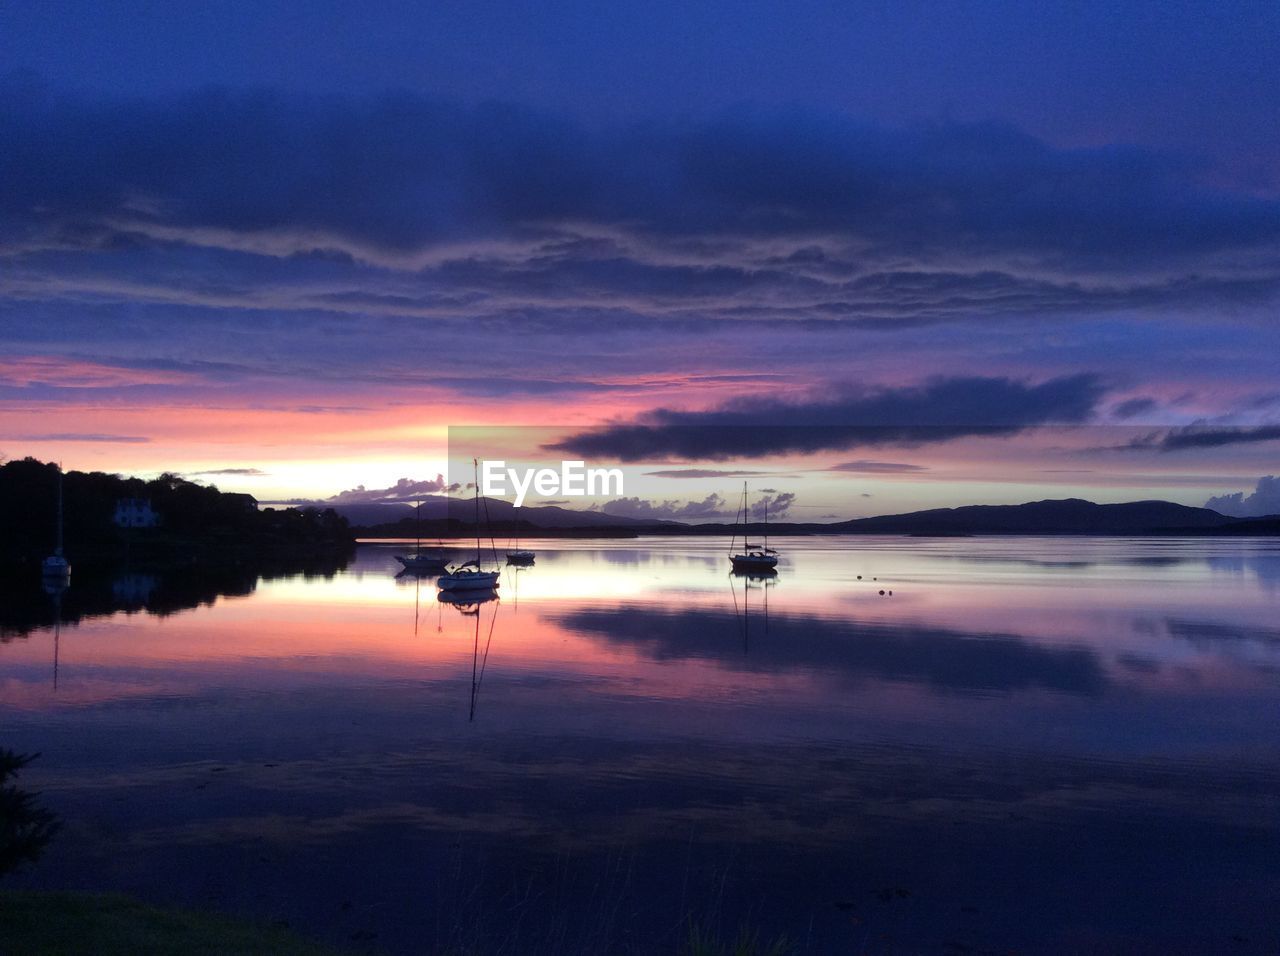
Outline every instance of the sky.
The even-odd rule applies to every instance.
[[[67,467],[147,474],[170,471],[274,500],[394,500],[412,482],[456,483],[462,426],[502,427],[510,460],[625,462],[627,496],[590,505],[625,513],[717,517],[744,478],[785,498],[796,521],[1073,495],[1106,502],[1156,497],[1250,513],[1280,512],[1280,393],[1276,313],[1280,257],[1280,6],[1260,3],[207,3],[46,3],[0,9],[0,455],[62,460]]]

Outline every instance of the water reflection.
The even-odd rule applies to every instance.
[[[790,567],[770,577],[728,575],[721,542],[676,539],[648,542],[536,541],[537,567],[505,570],[501,594],[440,596],[429,578],[396,577],[395,545],[365,547],[332,577],[255,577],[237,597],[158,614],[182,588],[165,576],[93,586],[118,612],[94,617],[81,602],[57,695],[47,679],[59,632],[50,595],[29,594],[26,637],[0,646],[0,717],[14,746],[46,753],[29,774],[70,830],[22,885],[114,890],[289,921],[339,944],[371,932],[388,952],[459,950],[530,952],[675,951],[690,917],[731,937],[742,922],[799,941],[802,951],[1263,951],[1276,932],[1273,902],[1280,890],[1280,756],[1273,725],[1280,703],[1280,647],[1274,589],[1264,576],[1280,554],[1269,541],[789,540]]]
[[[757,590],[761,597],[763,621],[763,634],[767,639],[769,626],[768,607],[769,590],[777,585],[778,573],[775,569],[746,571],[734,569],[729,572],[730,587],[733,600],[735,617],[740,617],[742,629],[743,651],[744,655],[749,649],[751,630],[752,592]],[[741,585],[741,604],[739,604],[738,586]]]
[[[469,709],[469,720],[474,722],[480,689],[487,665],[495,627],[497,621],[499,596],[496,590],[465,592],[439,591],[436,599],[442,604],[451,606],[462,616],[471,618],[474,624],[471,685]],[[485,642],[481,653],[481,609],[488,604],[492,605]]]
[[[746,656],[726,640],[725,615],[704,609],[664,610],[630,603],[606,609],[583,609],[554,617],[558,625],[609,643],[626,643],[653,660],[712,659],[736,668],[778,673],[789,670],[817,671],[855,686],[866,678],[922,684],[935,689],[956,692],[1008,692],[1031,687],[1089,696],[1100,694],[1108,682],[1094,652],[1086,648],[1041,647],[1015,635],[971,632],[853,620],[835,620],[814,615],[774,613],[765,640],[757,640]],[[747,615],[744,608],[742,622],[745,645]]]
[[[1264,588],[1273,594],[1280,589],[1280,554],[1262,553],[1238,553],[1234,554],[1216,555],[1207,559],[1208,566],[1217,573],[1238,576],[1252,574]]]
[[[37,587],[23,575],[0,575],[0,640],[24,636],[36,629],[60,623],[75,624],[84,618],[144,612],[156,616],[165,616],[203,606],[212,606],[219,598],[251,595],[259,582],[296,575],[329,580],[347,565],[344,558],[320,556],[306,562],[280,563],[191,564],[144,570],[78,563],[74,586],[58,586],[56,595],[47,587]]]

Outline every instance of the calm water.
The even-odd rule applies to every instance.
[[[536,568],[504,572],[500,601],[464,608],[438,603],[432,584],[394,578],[393,546],[369,545],[337,576],[259,581],[254,591],[159,616],[140,609],[166,587],[140,574],[114,581],[116,600],[133,608],[64,625],[53,627],[7,632],[0,646],[0,745],[44,752],[23,778],[66,823],[43,860],[15,885],[116,891],[276,920],[333,943],[388,951],[671,952],[687,938],[689,921],[728,939],[744,924],[815,953],[1047,951],[1276,952],[1280,927],[1280,542],[1259,540],[805,538],[778,542],[787,555],[775,580],[731,578],[720,540],[534,541]]]

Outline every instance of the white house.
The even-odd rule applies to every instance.
[[[117,526],[127,528],[146,528],[155,527],[159,522],[159,515],[152,510],[150,499],[134,498],[118,498],[113,519]]]

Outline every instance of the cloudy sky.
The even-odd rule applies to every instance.
[[[540,441],[508,454],[626,462],[636,508],[692,509],[742,480],[785,489],[795,519],[1072,495],[1110,501],[1149,497],[1258,509],[1275,499],[1280,447],[1280,121],[1280,8],[1272,3],[466,3],[98,3],[7,4],[0,19],[0,453],[136,474],[174,469],[264,498],[319,497],[431,480],[446,470],[450,426],[535,426]]]

